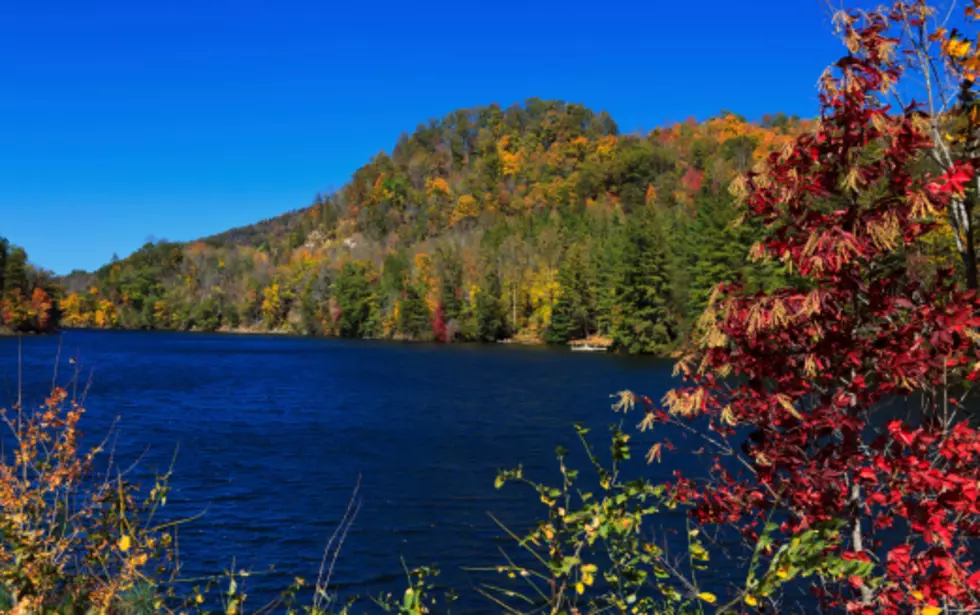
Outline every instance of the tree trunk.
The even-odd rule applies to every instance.
[[[967,288],[971,290],[977,290],[980,286],[978,283],[978,276],[977,259],[973,229],[970,217],[972,213],[972,208],[970,204],[964,203],[967,218],[970,223],[968,228],[964,229],[965,238],[965,243],[962,257],[964,261]]]
[[[849,502],[852,521],[851,519],[852,548],[854,552],[860,552],[864,550],[863,543],[863,537],[861,523],[862,504],[861,499],[861,489],[859,485],[854,483],[851,487]],[[862,583],[860,588],[863,604],[868,605],[873,604],[873,593],[870,587]]]

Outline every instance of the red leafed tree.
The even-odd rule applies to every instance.
[[[443,305],[441,301],[436,303],[432,318],[432,329],[435,340],[444,343],[449,341],[449,335],[446,323],[445,322],[445,314]]]
[[[32,293],[31,304],[32,309],[36,322],[37,329],[42,332],[46,332],[51,329],[54,323],[54,319],[53,315],[54,305],[49,295],[40,287],[36,287]]]
[[[970,161],[930,173],[924,161],[931,144],[926,120],[917,108],[893,109],[882,103],[901,76],[887,15],[844,16],[849,52],[821,81],[821,118],[816,128],[733,185],[732,192],[769,231],[752,256],[783,261],[791,273],[785,287],[766,294],[752,294],[733,284],[720,286],[701,322],[696,350],[678,364],[686,383],[665,397],[668,412],[649,412],[647,422],[707,416],[719,454],[709,479],[677,478],[676,494],[692,504],[700,523],[734,525],[759,546],[755,555],[775,566],[782,579],[809,571],[823,578],[814,589],[827,606],[862,613],[927,613],[980,608],[980,570],[970,549],[980,532],[980,437],[956,402],[977,375],[979,303],[949,271],[925,272],[913,265],[918,240],[931,229],[974,174]],[[815,551],[795,561],[786,555],[814,536],[815,528],[826,528]],[[748,606],[764,605],[768,594],[761,581],[748,587],[742,598]],[[896,401],[914,410],[895,412]]]
[[[704,172],[692,167],[690,167],[681,179],[681,183],[689,194],[695,194],[701,189],[704,179]]]

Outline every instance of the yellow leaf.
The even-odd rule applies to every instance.
[[[699,599],[710,604],[714,604],[717,600],[717,597],[713,594],[709,592],[703,592],[698,595]]]
[[[942,608],[934,606],[925,606],[921,611],[921,615],[939,615],[943,612]]]
[[[661,460],[662,443],[655,443],[651,448],[647,454],[646,459],[648,463],[652,463],[654,461],[660,462]]]
[[[964,57],[969,53],[971,46],[971,42],[963,39],[951,39],[946,43],[945,50],[949,56],[955,59],[959,59]]]
[[[796,418],[802,420],[803,418],[801,414],[797,411],[793,404],[791,399],[787,395],[783,394],[778,394],[774,397],[782,407],[788,412]]]
[[[750,594],[747,594],[744,600],[746,604],[753,607],[758,605],[758,601],[755,597]]]
[[[127,552],[131,547],[131,539],[128,535],[124,535],[119,539],[118,544],[118,548],[123,552]]]
[[[583,583],[579,582],[575,584],[576,592],[580,595],[584,593],[585,591],[585,586]]]

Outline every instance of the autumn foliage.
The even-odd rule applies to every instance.
[[[57,612],[91,612],[114,613],[125,611],[142,585],[165,582],[174,569],[172,533],[154,525],[154,513],[165,500],[168,490],[165,481],[158,481],[147,499],[138,499],[136,490],[120,477],[95,473],[94,461],[105,450],[101,444],[85,449],[80,444],[79,423],[86,411],[64,388],[56,387],[40,407],[0,410],[0,421],[8,431],[3,438],[14,445],[0,457],[0,537],[0,607],[6,612],[24,615]]]
[[[720,284],[701,322],[695,350],[677,365],[687,384],[665,396],[666,411],[649,409],[644,428],[661,422],[707,416],[717,456],[708,482],[679,476],[674,486],[678,497],[692,504],[698,523],[737,527],[769,570],[753,578],[740,597],[744,605],[777,608],[779,586],[802,576],[817,575],[814,592],[825,606],[863,613],[956,612],[980,608],[980,573],[974,546],[980,532],[980,438],[959,401],[978,375],[980,303],[951,270],[923,271],[915,266],[921,239],[942,222],[954,199],[963,198],[975,175],[972,159],[941,168],[924,166],[933,147],[929,119],[918,107],[894,108],[884,102],[903,75],[896,53],[899,42],[886,33],[909,12],[894,11],[841,16],[849,52],[821,81],[821,116],[817,126],[732,184],[747,217],[765,224],[766,236],[752,251],[754,258],[781,261],[792,273],[784,286],[767,293],[753,292],[733,283]],[[802,546],[819,540],[818,557],[794,558]]]
[[[980,371],[980,311],[973,232],[980,154],[980,113],[975,98],[980,52],[970,35],[927,25],[932,12],[922,1],[902,1],[875,12],[842,13],[837,20],[847,52],[821,79],[819,119],[780,129],[745,122],[733,115],[662,128],[640,138],[620,136],[609,119],[574,106],[534,105],[507,115],[495,106],[455,115],[418,131],[359,171],[340,193],[285,221],[291,236],[273,249],[265,244],[231,247],[221,242],[154,246],[99,273],[88,291],[77,290],[64,302],[70,324],[172,326],[221,325],[230,318],[323,334],[424,338],[442,341],[546,334],[560,340],[604,332],[626,351],[661,351],[688,332],[684,320],[705,306],[677,372],[685,383],[665,396],[662,410],[648,399],[624,394],[616,409],[645,405],[644,431],[671,424],[704,437],[710,456],[708,476],[675,475],[668,489],[639,481],[627,484],[595,462],[602,492],[595,500],[571,489],[577,477],[559,453],[564,486],[555,489],[526,480],[521,469],[503,473],[500,481],[526,482],[539,492],[549,518],[522,543],[541,549],[554,604],[578,608],[600,573],[591,560],[603,538],[615,573],[603,578],[634,594],[606,593],[602,607],[627,612],[651,575],[669,577],[663,552],[640,534],[646,515],[686,504],[697,527],[688,533],[691,561],[709,562],[699,531],[720,528],[744,540],[750,564],[746,583],[725,600],[693,583],[684,594],[664,584],[655,603],[719,605],[723,610],[781,612],[786,587],[806,585],[825,609],[866,614],[971,612],[980,609],[980,434],[967,408]],[[905,102],[914,69],[929,78],[943,70],[958,86],[947,104]],[[51,297],[37,288],[29,300],[15,292],[3,300],[5,321],[29,309],[40,327],[50,323]],[[0,467],[0,496],[6,511],[29,508],[16,474]],[[720,246],[740,246],[747,237],[759,238],[748,253],[757,266],[748,276]],[[72,414],[60,419],[58,392],[37,425],[74,428]],[[615,467],[629,459],[629,435],[614,429],[612,453]],[[650,462],[669,463],[671,444],[658,439],[648,454]],[[728,197],[738,204],[744,235],[727,225]],[[115,563],[131,546],[102,542],[103,553]],[[668,236],[702,240],[679,255]],[[513,130],[507,123],[532,116],[535,130]],[[980,2],[972,1],[962,15],[968,24],[980,15]],[[727,198],[717,192],[738,171]],[[531,573],[511,562],[502,573]],[[104,583],[92,599],[119,589]],[[191,299],[202,299],[197,314],[185,308]],[[54,490],[64,479],[44,476]],[[14,532],[20,516],[3,520]]]
[[[621,134],[610,116],[572,103],[532,99],[509,107],[493,105],[459,110],[425,123],[354,172],[349,182],[332,194],[318,195],[311,206],[259,223],[186,244],[156,242],[91,274],[76,273],[65,278],[64,321],[68,327],[199,330],[236,329],[289,331],[303,334],[429,340],[545,340],[562,344],[596,334],[614,339],[618,351],[667,353],[688,332],[716,282],[754,277],[743,253],[757,237],[751,224],[734,233],[727,228],[735,213],[726,188],[735,175],[789,141],[809,123],[777,113],[754,122],[726,110],[705,121],[671,123],[642,134]]]
[[[56,330],[59,324],[60,312],[54,293],[58,292],[57,286],[53,284],[48,273],[34,267],[28,263],[26,253],[22,248],[11,246],[4,238],[0,237],[0,332],[6,330],[18,333],[46,333]]]

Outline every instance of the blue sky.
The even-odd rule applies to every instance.
[[[421,122],[459,108],[497,102],[506,105],[532,97],[564,99],[609,111],[625,132],[692,117],[703,119],[724,108],[755,118],[778,111],[808,116],[816,112],[816,78],[840,53],[824,0],[647,0],[643,2],[503,1],[494,3],[290,0],[208,2],[33,1],[0,3],[0,234],[27,248],[33,262],[61,273],[98,267],[116,253],[124,257],[151,237],[186,241],[306,205],[317,191],[340,187],[356,168]]]

